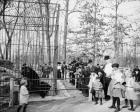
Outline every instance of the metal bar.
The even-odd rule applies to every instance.
[[[24,18],[25,17],[21,15],[16,16],[14,15],[5,15],[3,16],[9,17],[13,17],[17,18],[18,17]],[[30,16],[26,16],[25,18],[39,18],[40,20],[41,17]],[[56,17],[48,17],[51,18],[58,18]],[[41,18],[47,18],[45,16]]]
[[[42,25],[40,24],[27,24],[24,26],[29,27],[42,27]],[[16,26],[23,26],[23,24],[16,24]],[[15,24],[7,24],[5,25],[10,25],[11,26]],[[57,26],[55,25],[48,25],[51,26]],[[45,28],[45,27],[44,26],[44,28]]]
[[[71,88],[69,89],[57,89],[57,91],[59,90],[74,90],[83,89],[81,90],[89,89],[87,88],[72,88],[74,89]],[[46,91],[46,90],[37,90],[33,91],[29,91],[32,92],[42,91]],[[56,90],[52,89],[50,90],[47,91],[56,91]]]
[[[57,3],[53,3],[41,2],[43,3],[39,2],[32,2],[28,0],[27,2],[26,0],[26,3],[34,3],[39,4],[39,3],[44,4],[48,4],[55,5],[59,5]],[[12,1],[15,2],[24,2],[23,0],[19,1]]]
[[[29,78],[29,81],[36,80],[46,80],[44,81],[49,80],[53,80],[55,79],[53,78],[42,78],[38,79],[32,79],[30,80]],[[68,79],[90,79],[90,77],[85,77],[87,78],[81,77],[79,78],[65,78]],[[65,80],[63,79],[57,79],[57,77],[55,80]]]
[[[18,44],[10,44],[13,45],[20,45]],[[29,45],[32,46],[36,46],[36,45]],[[48,46],[43,46],[46,47],[50,47]],[[56,47],[54,46],[49,46],[52,47]],[[26,46],[28,45],[23,45]],[[37,47],[38,46],[40,45],[37,45]],[[21,44],[21,46],[22,46],[22,45]]]
[[[26,31],[47,31],[45,30],[39,30],[33,29],[35,30],[26,29]],[[19,30],[24,31],[24,29],[15,29],[15,30]],[[6,28],[9,30],[14,30],[12,28]],[[56,31],[51,31],[54,32]],[[49,30],[49,32],[50,32],[50,31]]]

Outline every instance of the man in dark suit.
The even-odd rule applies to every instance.
[[[105,56],[104,59],[106,62],[104,69],[105,75],[105,84],[104,89],[105,95],[105,99],[108,100],[110,99],[110,96],[107,95],[108,89],[109,84],[111,80],[111,75],[113,68],[112,69],[112,64],[110,58],[110,56]]]

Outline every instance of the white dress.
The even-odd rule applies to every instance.
[[[128,78],[130,77],[126,78],[126,90],[125,95],[126,99],[131,100],[137,100],[138,98],[137,94],[134,89],[135,83],[134,79],[132,77]]]
[[[90,80],[88,86],[90,89],[91,90],[92,89],[92,85],[95,80],[97,76],[98,75],[94,73],[90,75]],[[94,74],[94,75],[93,76],[93,74]]]
[[[97,74],[93,73],[91,73],[90,78],[89,85],[88,83],[89,91],[89,96],[88,101],[92,101],[92,92],[91,94],[92,85],[95,80],[97,76]]]
[[[27,89],[23,84],[20,89],[19,101],[20,105],[25,104],[29,103],[28,102],[29,97],[29,93]]]
[[[125,81],[124,80],[122,72],[118,69],[118,70],[113,71],[112,74],[111,79],[112,79],[109,85],[108,90],[108,95],[111,96],[118,97],[122,97],[122,91],[121,93],[122,88],[121,83]]]

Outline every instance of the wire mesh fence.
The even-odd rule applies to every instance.
[[[35,81],[32,80],[36,80],[35,83],[38,85],[37,80],[41,83],[40,84],[43,88],[44,89],[46,89],[46,85],[45,88],[44,85],[46,83],[52,87],[56,86],[55,85],[53,80],[40,79],[42,78],[42,74],[41,70],[43,65],[47,64],[51,66],[53,66],[52,74],[52,78],[54,78],[56,73],[57,60],[58,54],[57,56],[58,48],[58,42],[59,16],[59,4],[52,3],[46,2],[48,1],[32,0],[13,0],[9,5],[4,11],[3,15],[0,16],[0,54],[1,62],[5,61],[4,60],[9,62],[8,64],[4,62],[5,63],[0,63],[0,66],[7,70],[11,71],[10,72],[6,72],[9,79],[3,77],[7,76],[5,75],[1,75],[2,73],[0,75],[0,84],[1,88],[0,95],[0,105],[1,109],[4,109],[10,106],[15,98],[12,97],[17,96],[15,91],[18,91],[19,89],[17,86],[18,90],[13,90],[16,88],[16,84],[17,80],[19,81],[23,74],[22,73],[22,65],[25,64],[36,74],[38,75],[38,79],[29,79],[30,85],[33,85],[30,83]],[[11,91],[10,87],[10,79],[13,78],[13,87]],[[3,107],[6,103],[8,105],[4,107]],[[30,92],[34,92],[32,91],[30,90]],[[12,67],[11,65],[12,62]]]

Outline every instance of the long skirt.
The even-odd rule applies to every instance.
[[[113,94],[113,90],[114,80],[110,80],[112,81],[109,83],[107,94],[107,96],[108,94],[111,98]]]

